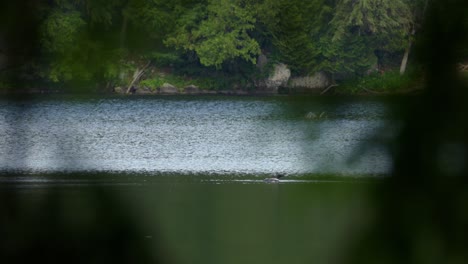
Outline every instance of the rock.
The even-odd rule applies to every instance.
[[[143,86],[142,89],[146,90],[152,93],[153,94],[157,93],[157,90],[152,88],[148,86]]]
[[[194,85],[189,85],[184,88],[184,93],[189,94],[198,94],[200,91],[198,87]]]
[[[147,95],[152,94],[152,92],[149,88],[145,87],[140,87],[136,89],[135,92],[136,95]]]
[[[125,89],[119,86],[115,87],[114,88],[114,92],[120,94],[125,94],[126,90],[125,92]]]
[[[277,92],[279,87],[284,86],[286,86],[291,75],[291,72],[287,65],[281,63],[275,65],[273,71],[267,79],[258,81],[257,83],[257,87],[274,92]]]
[[[159,89],[159,93],[162,94],[178,94],[179,92],[178,88],[168,83],[164,83]]]
[[[333,83],[332,82],[331,78],[324,73],[322,72],[318,72],[311,76],[299,77],[291,78],[290,82],[289,83],[289,87],[303,89],[311,91],[312,90],[320,90],[325,88],[331,85]]]
[[[281,86],[286,86],[288,82],[291,75],[291,72],[287,65],[280,63],[282,64],[279,64],[275,65],[273,73],[267,80],[267,88],[268,88],[275,91]]]

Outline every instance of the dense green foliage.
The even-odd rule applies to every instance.
[[[286,63],[295,75],[308,75],[321,70],[337,80],[361,77],[373,73],[394,70],[399,66],[404,53],[418,37],[419,30],[428,0],[311,0],[307,1],[293,0],[124,0],[53,0],[35,3],[37,11],[39,49],[28,63],[34,66],[34,74],[37,80],[46,80],[52,83],[81,82],[97,82],[101,84],[128,85],[136,71],[148,62],[155,71],[171,68],[173,74],[182,76],[176,78],[224,78],[235,75],[248,81],[260,75],[255,65],[260,54],[266,55],[270,62]],[[144,76],[150,79],[155,76]]]
[[[344,81],[340,84],[340,91],[347,94],[363,93],[366,94],[386,94],[402,92],[408,93],[409,92],[417,92],[422,89],[422,82],[419,80],[418,75],[421,71],[412,71],[402,76],[398,71],[394,70],[383,73],[373,73],[365,77],[355,78]]]
[[[178,29],[167,39],[166,44],[189,51],[195,51],[200,60],[201,64],[208,66],[214,66],[219,69],[223,62],[240,57],[255,64],[255,57],[261,52],[258,44],[254,39],[249,36],[248,32],[254,28],[255,19],[249,10],[242,7],[234,1],[226,0],[212,0],[205,6],[199,5],[185,14],[181,22],[178,23]]]

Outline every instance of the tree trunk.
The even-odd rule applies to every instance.
[[[130,93],[133,86],[141,77],[144,73],[147,68],[150,64],[151,61],[147,61],[149,62],[140,70],[137,68],[134,74],[133,79],[129,85],[126,91],[127,95],[128,94]]]
[[[406,49],[401,63],[400,70],[400,75],[403,75],[405,73],[407,65],[409,55],[412,44],[412,40],[410,40],[407,49]]]

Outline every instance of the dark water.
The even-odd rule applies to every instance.
[[[72,182],[60,174],[40,182],[0,184],[0,198],[5,198],[5,194],[14,193],[15,200],[10,197],[1,202],[11,204],[16,202],[16,218],[10,216],[11,222],[2,222],[0,229],[3,235],[0,250],[3,256],[18,256],[22,260],[30,249],[45,245],[44,255],[59,256],[73,261],[67,263],[91,263],[96,259],[105,263],[253,263],[341,263],[348,256],[350,247],[359,242],[360,234],[373,214],[367,194],[373,184],[362,180],[344,181],[321,180],[272,184],[244,181],[216,181],[195,179],[182,175],[150,177],[145,181],[134,179],[135,175],[92,175],[100,177],[100,181],[80,179],[81,175],[72,175]],[[118,257],[123,251],[128,260]],[[143,256],[150,261],[136,261]]]
[[[0,200],[14,210],[6,210],[0,202],[2,240],[0,254],[23,260],[29,250],[42,246],[56,249],[48,253],[53,256],[64,255],[83,263],[159,263],[337,263],[346,258],[350,247],[357,241],[372,213],[368,196],[374,181],[382,181],[377,175],[388,173],[391,163],[390,155],[376,142],[393,136],[396,122],[387,111],[398,105],[398,100],[363,98],[304,98],[278,97],[271,98],[227,97],[162,97],[164,98],[47,99],[13,102],[0,100]],[[285,178],[280,184],[265,184],[262,179],[278,172],[287,173]],[[308,113],[327,115],[320,119],[307,118]],[[140,261],[146,255],[151,261]]]
[[[388,104],[385,100],[369,99],[341,99],[323,98],[304,100],[284,97],[272,98],[171,97],[167,98],[144,98],[130,99],[116,98],[77,100],[52,99],[12,103],[0,100],[0,168],[9,170],[40,171],[52,172],[59,171],[169,172],[180,173],[215,173],[264,174],[278,172],[290,174],[319,173],[366,174],[387,173],[392,162],[385,150],[370,142],[370,136],[378,134],[387,117]],[[306,118],[308,113],[323,115],[321,119]]]

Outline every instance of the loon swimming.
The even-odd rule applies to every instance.
[[[264,179],[264,182],[267,183],[278,183],[281,181],[278,179],[282,177],[286,175],[281,173],[276,173],[278,174],[275,174],[275,177],[267,178]]]

